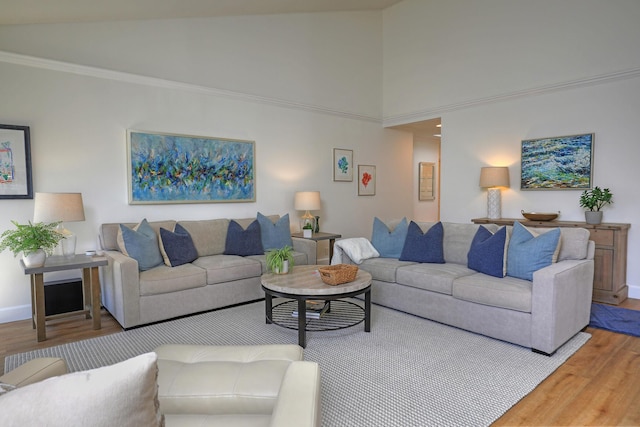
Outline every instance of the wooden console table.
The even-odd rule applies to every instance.
[[[626,283],[627,255],[627,237],[630,224],[620,223],[603,223],[596,225],[588,224],[584,222],[560,221],[533,221],[504,218],[498,219],[478,218],[471,221],[476,224],[512,225],[516,220],[526,226],[551,228],[560,227],[578,227],[587,229],[590,233],[590,239],[595,242],[594,266],[593,301],[617,305],[626,299],[628,294],[628,287]]]
[[[106,257],[75,255],[70,257],[58,256],[48,256],[43,267],[27,267],[20,261],[25,273],[31,276],[32,324],[36,331],[37,341],[46,341],[46,333],[45,320],[81,314],[85,314],[87,319],[92,318],[94,330],[101,329],[100,296],[100,287],[98,267],[108,264]],[[49,316],[45,315],[44,284],[43,274],[49,272],[69,270],[82,269],[83,273],[83,303],[84,309],[76,311]]]

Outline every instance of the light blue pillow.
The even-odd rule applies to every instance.
[[[280,249],[286,246],[293,247],[291,236],[289,214],[285,214],[274,224],[272,220],[259,212],[257,214],[257,220],[260,225],[262,245],[265,251],[272,249]]]
[[[379,219],[376,216],[374,219],[371,243],[379,253],[380,257],[389,258],[400,258],[408,231],[408,223],[406,218],[403,218],[397,226],[392,231]]]
[[[472,241],[470,249],[468,253],[468,268],[492,276],[501,278],[505,276],[506,272],[506,262],[507,236],[506,227],[502,227],[494,234],[483,226],[480,226],[477,231]]]
[[[418,224],[411,220],[409,225],[403,249],[399,261],[409,261],[423,263],[445,263],[443,247],[444,230],[441,221],[435,224],[424,233]]]
[[[559,228],[537,235],[518,222],[515,222],[509,243],[507,259],[507,275],[510,276],[532,281],[534,272],[555,262],[559,250],[560,238],[561,233]]]
[[[122,240],[121,252],[128,256],[137,260],[140,271],[148,270],[159,265],[163,264],[163,259],[159,248],[157,234],[144,218],[140,224],[132,229],[120,223],[120,229]]]

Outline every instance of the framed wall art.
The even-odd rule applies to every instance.
[[[521,190],[540,190],[587,189],[592,187],[592,178],[594,134],[574,135],[526,140],[522,140],[521,161]]]
[[[375,195],[376,189],[376,167],[372,165],[358,165],[358,196],[371,196]]]
[[[333,181],[344,181],[353,182],[353,150],[334,148],[333,151]]]
[[[0,199],[32,199],[33,197],[30,142],[30,130],[29,126],[0,125]]]
[[[418,201],[428,201],[435,200],[435,175],[434,173],[435,163],[431,162],[420,162],[419,165],[418,180],[419,188]]]
[[[255,143],[250,141],[128,130],[127,137],[129,204],[207,203],[224,202],[254,202],[256,198],[255,159]]]

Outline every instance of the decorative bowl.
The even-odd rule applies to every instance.
[[[531,221],[550,221],[555,220],[560,214],[560,210],[556,213],[552,213],[530,212],[525,212],[522,210],[521,212],[523,216],[527,219]]]

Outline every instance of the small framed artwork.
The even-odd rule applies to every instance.
[[[255,159],[255,143],[251,141],[129,130],[127,136],[129,204],[211,203],[222,202],[254,202],[256,198]]]
[[[562,190],[589,189],[592,185],[592,174],[594,134],[573,135],[526,140],[522,140],[521,163],[521,190]]]
[[[340,181],[353,182],[353,150],[334,148],[333,151],[333,181]]]
[[[418,197],[419,201],[428,201],[435,200],[435,179],[434,170],[435,164],[431,162],[419,162],[419,192]]]
[[[26,126],[0,125],[0,199],[33,199],[31,160],[30,143],[30,128]]]
[[[371,196],[375,195],[376,189],[376,166],[370,165],[358,165],[358,196]]]

